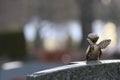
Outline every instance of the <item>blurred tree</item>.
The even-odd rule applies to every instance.
[[[39,33],[40,33],[41,26],[38,25],[36,29],[36,35],[34,43],[35,43],[35,47],[38,48],[40,47],[41,43],[40,44],[41,41]]]
[[[86,39],[88,34],[92,32],[92,22],[94,18],[93,15],[93,6],[94,2],[93,4],[94,0],[78,0],[78,4],[79,2],[78,6],[80,10],[81,8],[81,14],[80,19],[82,23],[82,33],[83,35],[81,47],[84,48],[86,48],[88,46],[87,43]]]
[[[7,57],[11,60],[26,60],[27,57],[25,56],[27,56],[26,49],[25,41],[23,32],[21,31],[13,31],[9,32],[6,33],[4,32],[2,33],[0,33],[0,57],[3,56]]]

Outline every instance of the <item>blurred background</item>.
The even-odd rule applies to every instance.
[[[26,80],[25,76],[34,72],[54,67],[66,64],[73,61],[80,61],[85,60],[85,52],[88,46],[88,43],[86,39],[88,34],[91,33],[97,33],[100,37],[98,43],[102,40],[107,39],[111,39],[112,41],[108,48],[104,50],[103,49],[103,54],[101,58],[102,59],[119,59],[120,57],[120,5],[120,0],[0,0],[0,80]]]

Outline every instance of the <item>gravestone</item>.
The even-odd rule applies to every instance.
[[[63,66],[50,69],[37,72],[36,72],[32,74],[27,76],[27,80],[120,80],[120,75],[119,77],[120,71],[120,60],[101,60],[99,61],[92,61],[88,62],[84,61],[78,62],[73,62],[67,65]]]

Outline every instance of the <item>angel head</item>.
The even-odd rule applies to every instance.
[[[96,43],[98,41],[99,37],[97,34],[91,33],[88,35],[88,39],[89,39],[94,43]]]

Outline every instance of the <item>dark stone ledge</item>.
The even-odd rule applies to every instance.
[[[91,62],[82,61],[80,62],[72,62],[68,65],[58,67],[50,69],[37,72],[36,72],[32,74],[27,76],[27,80],[120,80],[120,60],[101,60],[98,62],[93,61]]]

